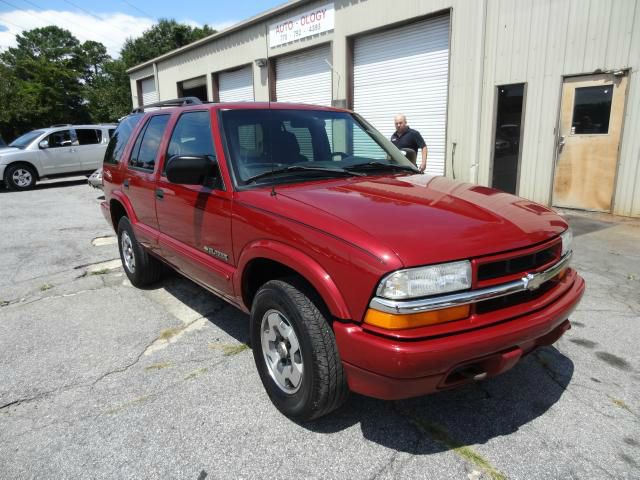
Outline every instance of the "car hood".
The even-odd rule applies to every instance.
[[[13,147],[0,147],[0,158],[3,156],[10,154],[13,154],[18,152],[22,152],[23,150]]]
[[[314,225],[351,242],[368,238],[381,243],[398,256],[405,266],[423,265],[486,255],[529,246],[552,238],[568,228],[567,222],[550,209],[530,201],[494,189],[426,175],[392,176],[354,178],[328,184],[302,184],[278,189],[278,194],[308,206],[305,218],[297,219],[311,225],[316,217],[323,225]],[[368,234],[357,239],[347,238],[355,230],[361,230]],[[345,222],[357,228],[343,229]],[[327,215],[334,218],[336,222],[326,222]],[[322,210],[322,215],[313,215],[315,211]]]

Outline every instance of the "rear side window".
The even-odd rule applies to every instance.
[[[76,133],[79,145],[85,145],[98,144],[102,142],[102,131],[98,129],[80,129],[76,128]]]
[[[122,120],[116,129],[110,141],[105,153],[104,163],[112,164],[116,164],[120,162],[125,149],[133,131],[144,115],[140,113],[138,114],[131,115]]]
[[[187,112],[181,115],[177,122],[172,134],[166,157],[167,161],[172,157],[178,155],[182,155],[207,156],[214,157],[215,155],[210,122],[210,115],[208,111],[198,111],[194,112]]]
[[[109,140],[111,138],[112,138],[115,132],[115,129],[112,128],[108,129]]]
[[[134,146],[129,162],[129,166],[135,168],[153,171],[158,150],[167,124],[170,117],[169,115],[157,115],[152,117],[138,137]]]

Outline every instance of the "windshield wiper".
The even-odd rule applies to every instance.
[[[292,172],[305,171],[315,171],[331,173],[336,173],[351,176],[361,176],[365,174],[352,171],[342,168],[313,167],[298,165],[293,165],[288,167],[271,170],[252,176],[245,180],[245,183],[252,183],[259,179],[275,175]]]
[[[419,173],[419,170],[415,167],[401,165],[395,164],[389,164],[381,162],[375,161],[370,161],[372,162],[360,163],[346,167],[347,170],[364,170],[385,169],[389,169],[405,171],[415,173]]]

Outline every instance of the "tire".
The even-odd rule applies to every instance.
[[[34,187],[36,183],[36,173],[32,166],[22,164],[13,164],[8,166],[5,172],[4,181],[8,188],[15,191],[22,191],[30,189]]]
[[[161,279],[162,269],[162,263],[157,259],[147,253],[144,249],[137,241],[130,222],[127,217],[122,217],[118,224],[118,244],[123,268],[130,282],[136,287],[143,287],[156,282]]]
[[[260,288],[254,299],[251,312],[251,340],[254,358],[261,380],[273,404],[286,416],[297,421],[309,421],[322,416],[336,409],[346,401],[349,392],[333,333],[320,299],[306,287],[304,283],[294,277],[281,280],[273,280],[266,283]]]

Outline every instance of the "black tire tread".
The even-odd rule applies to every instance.
[[[127,229],[137,254],[136,257],[136,271],[135,278],[132,278],[123,263],[123,269],[134,286],[141,287],[152,284],[160,280],[163,270],[163,265],[159,260],[149,254],[138,242],[133,231],[129,218],[123,215],[118,224],[118,245],[120,250],[120,233],[122,229]]]
[[[318,380],[314,386],[316,390],[313,397],[318,399],[303,420],[312,420],[318,418],[340,407],[348,399],[349,391],[337,348],[333,331],[328,321],[328,314],[324,314],[320,309],[326,310],[319,296],[297,277],[288,277],[283,279],[267,282],[264,287],[275,285],[285,292],[298,308],[315,348],[312,352],[314,363],[319,366],[317,370]]]
[[[36,172],[34,168],[28,164],[24,163],[13,163],[8,166],[5,171],[4,183],[9,190],[16,191],[22,191],[29,190],[35,187],[37,181],[36,178],[37,177]],[[30,171],[32,175],[33,182],[30,186],[22,188],[15,185],[11,179],[14,170],[18,168],[22,168]]]

